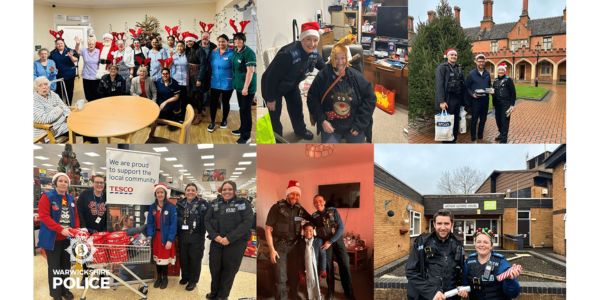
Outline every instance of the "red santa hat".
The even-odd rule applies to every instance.
[[[502,70],[501,69],[505,71],[506,73],[507,68],[507,64],[503,62],[504,63],[500,63],[498,66],[498,70]]]
[[[445,50],[444,54],[444,58],[447,58],[449,54],[453,54],[451,53],[457,54],[457,53],[456,49],[453,48],[449,48]]]
[[[286,190],[286,196],[293,192],[295,192],[299,194],[301,194],[301,191],[299,182],[295,180],[290,180],[288,184],[288,186]]]
[[[165,191],[166,195],[165,194],[165,199],[168,199],[170,196],[170,188],[169,190],[165,183],[161,183],[160,182],[154,185],[154,192],[156,195],[156,191],[160,188],[161,188]]]
[[[62,172],[59,172],[55,174],[52,179],[52,184],[55,185],[56,185],[58,178],[62,176],[66,177],[69,185],[71,184],[70,178],[69,177],[66,173]]]
[[[300,40],[301,40],[309,36],[313,36],[317,38],[318,40],[320,37],[320,32],[319,34],[320,27],[318,23],[319,22],[307,22],[303,24],[302,23],[301,29]]]
[[[240,33],[244,33],[245,29],[245,27],[251,22],[248,20],[244,20],[239,22],[241,31],[240,29],[239,31],[235,23],[235,20],[231,19],[230,18],[229,23],[230,25],[233,29],[236,34]]]
[[[57,31],[55,31],[51,29],[50,28],[49,32],[55,39],[56,40],[63,39],[62,36],[64,32],[63,30]]]
[[[102,38],[105,39],[109,39],[113,40],[114,39],[113,35],[109,33],[104,33],[106,34],[103,34]]]
[[[183,40],[186,42],[191,40],[192,41],[196,42],[198,40],[198,36],[195,34],[188,31],[182,33]]]
[[[210,34],[212,29],[213,28],[215,24],[209,23],[208,24],[203,22],[204,21],[200,21],[199,24],[202,29],[202,32],[206,32]]]

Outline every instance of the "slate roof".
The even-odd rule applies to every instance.
[[[542,36],[566,34],[566,23],[561,16],[529,20],[527,26],[532,32],[532,36]],[[495,24],[491,30],[487,30],[480,32],[480,27],[463,28],[465,33],[472,41],[483,40],[489,40],[506,39],[509,33],[517,22],[511,22],[509,23]]]
[[[375,185],[385,188],[398,194],[403,196],[408,199],[419,203],[423,203],[423,197],[422,195],[394,176],[386,170],[377,164],[375,164],[375,170],[374,174],[375,180]]]

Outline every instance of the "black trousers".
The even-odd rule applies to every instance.
[[[250,94],[243,96],[241,92],[236,90],[236,94],[238,101],[240,109],[240,119],[241,125],[239,130],[241,131],[240,137],[244,139],[248,139],[251,137],[252,123],[252,112],[251,114],[252,103],[255,94]]]
[[[303,258],[301,250],[296,243],[282,241],[275,242],[275,249],[279,256],[276,262],[275,267],[276,289],[275,298],[278,300],[288,300],[288,291],[287,286],[289,285],[290,289],[291,299],[298,299],[298,287],[299,283],[298,272],[301,268],[301,262]]]
[[[66,273],[70,270],[71,266],[69,253],[65,251],[69,246],[69,239],[64,239],[66,240],[55,241],[54,250],[45,250],[48,266],[48,282],[51,297],[60,298],[68,289],[64,285],[64,279],[71,277]],[[57,284],[57,286],[53,286],[54,278],[62,278],[62,284]],[[56,272],[61,272],[61,274],[55,273]]]
[[[202,242],[192,243],[188,243],[182,242],[179,246],[180,265],[181,269],[181,275],[182,279],[189,281],[191,283],[197,283],[199,280],[201,269],[201,264],[204,252],[204,245]]]
[[[219,105],[219,99],[221,99],[222,107],[222,121],[226,121],[230,110],[230,106],[229,102],[233,92],[233,90],[228,90],[210,89],[210,113],[211,123],[215,123],[216,115]]]
[[[283,97],[285,97],[288,114],[290,118],[294,132],[297,134],[304,134],[306,130],[306,125],[304,121],[303,109],[302,104],[302,100],[299,89],[295,87],[295,89],[287,93]],[[276,100],[276,106],[275,111],[269,111],[270,117],[272,123],[273,131],[278,134],[282,136],[283,127],[280,118],[282,110],[282,99],[280,98]]]
[[[352,280],[350,271],[349,258],[346,248],[342,239],[340,237],[336,242],[331,244],[330,248],[326,251],[327,259],[327,275],[328,295],[333,295],[335,291],[335,278],[333,262],[334,257],[338,264],[340,277],[345,296],[348,298],[352,298],[353,294]]]
[[[499,143],[507,143],[510,120],[510,117],[506,117],[506,112],[509,108],[511,104],[506,101],[497,101],[495,104],[495,111],[496,121],[500,134],[500,138]]]
[[[457,138],[458,138],[460,117],[460,107],[462,104],[462,99],[457,96],[451,96],[449,101],[447,102],[448,106],[447,110],[448,114],[450,114],[454,115],[454,122],[453,131],[454,139],[452,143],[456,142]],[[446,143],[448,142],[443,142]]]
[[[483,138],[484,129],[487,118],[487,115],[489,107],[489,97],[485,96],[487,97],[482,97],[472,100],[472,115],[470,127],[471,133],[471,138],[474,139],[479,138],[479,139]]]
[[[236,275],[240,267],[247,241],[245,239],[241,239],[226,246],[224,246],[214,241],[211,242],[209,254],[209,265],[211,276],[211,294],[218,298],[226,298],[228,297]]]
[[[83,87],[86,100],[89,102],[100,98],[100,97],[97,92],[100,80],[91,80],[83,79]]]
[[[72,79],[64,79],[66,90],[67,91],[63,90],[63,88],[62,84],[58,83],[57,86],[57,91],[59,96],[64,100],[62,95],[68,95],[69,103],[72,103],[73,101],[74,82],[75,78],[70,78]]]

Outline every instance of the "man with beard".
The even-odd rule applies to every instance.
[[[96,48],[100,50],[100,59],[97,73],[96,75],[97,79],[101,79],[104,75],[108,73],[108,66],[113,63],[113,52],[119,50],[114,40],[113,35],[109,33],[105,33],[102,37],[104,42],[96,41]]]

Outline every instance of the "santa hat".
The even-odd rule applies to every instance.
[[[105,33],[102,37],[104,39],[109,39],[113,40],[114,39],[113,35],[109,33]]]
[[[475,60],[477,60],[481,58],[485,60],[486,58],[484,54],[481,53],[475,56]]]
[[[200,21],[199,24],[202,29],[202,32],[206,32],[210,34],[212,29],[214,26],[214,24],[210,23],[209,24],[205,23],[202,21]]]
[[[174,58],[170,57],[166,59],[158,59],[159,62],[162,68],[170,68],[173,63],[173,59]]]
[[[453,54],[451,53],[457,54],[457,53],[456,49],[453,48],[449,48],[445,50],[444,54],[444,58],[447,58],[449,54]]]
[[[503,63],[499,64],[497,69],[499,70],[503,69],[501,70],[504,70],[506,73],[507,67],[506,63]]]
[[[124,40],[125,38],[125,32],[112,32],[112,37],[113,35],[114,40]]]
[[[307,23],[302,24],[301,29],[300,40],[301,40],[309,36],[313,36],[319,39],[320,37],[319,31],[320,27],[318,23],[319,22],[305,22]]]
[[[301,194],[301,191],[299,182],[295,180],[290,180],[288,184],[288,186],[286,190],[286,196],[293,192],[295,192],[299,194]]]
[[[64,176],[66,177],[69,185],[71,184],[70,178],[69,177],[66,173],[62,172],[58,172],[53,176],[52,181],[53,184],[56,185],[56,183],[59,177]]]
[[[51,30],[50,28],[49,33],[56,39],[54,40],[63,39],[62,36],[64,32],[63,30],[57,31]]]
[[[165,183],[161,183],[160,182],[154,185],[154,192],[156,195],[156,191],[160,188],[162,188],[165,192],[166,193],[165,198],[166,199],[170,197],[170,188],[169,190]]]
[[[244,20],[239,22],[241,30],[238,30],[238,29],[235,23],[235,20],[231,19],[229,21],[230,26],[235,30],[233,31],[237,34],[240,33],[244,33],[245,29],[245,27],[251,22],[248,20]]]
[[[141,37],[142,32],[143,34],[143,30],[142,28],[138,28],[137,31],[133,29],[129,29],[130,34],[131,33],[133,41],[134,40],[139,40]]]
[[[195,34],[188,31],[182,33],[183,40],[186,42],[188,41],[192,41],[196,42],[198,40],[198,36]]]

